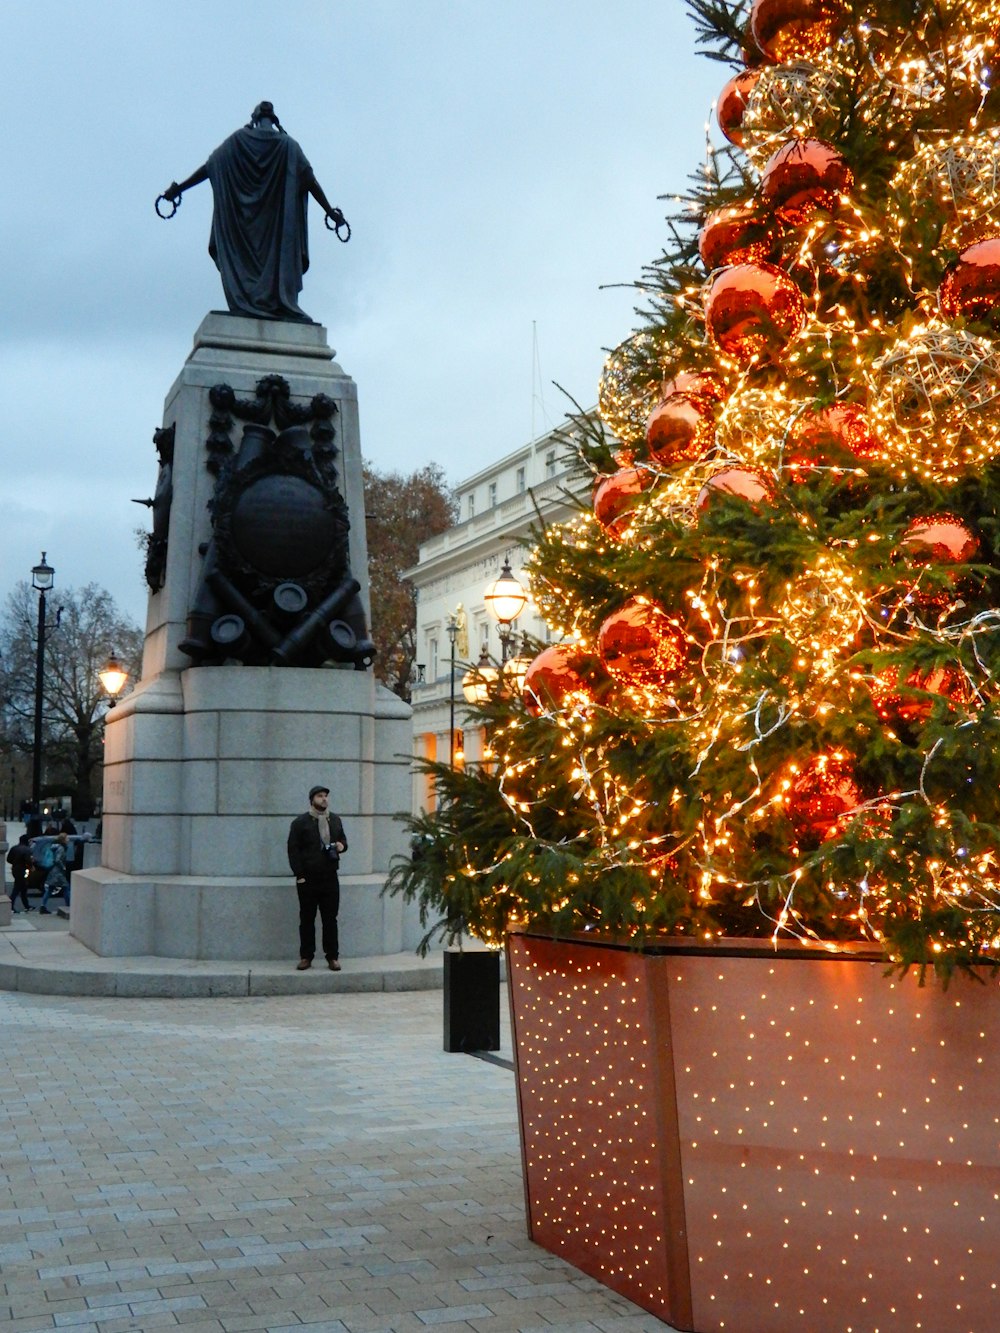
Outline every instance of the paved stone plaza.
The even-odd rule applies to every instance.
[[[0,1104],[0,1333],[31,1333],[63,1328],[89,1333],[183,1327],[190,1333],[309,1330],[313,1333],[401,1333],[442,1325],[491,1333],[509,1330],[663,1332],[667,1327],[526,1239],[513,1073],[501,1064],[442,1052],[441,991],[228,999],[91,999],[1,992],[3,1095]],[[499,1058],[510,1061],[508,1034]]]

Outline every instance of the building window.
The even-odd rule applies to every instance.
[[[497,503],[497,495],[498,485],[496,481],[489,482],[488,493],[488,499],[489,507],[492,508],[496,507]]]
[[[546,454],[545,461],[545,474],[547,478],[553,477],[556,473],[556,454],[555,450],[551,450]]]
[[[524,493],[526,486],[526,477],[525,468],[522,466],[517,469],[516,476],[516,488],[518,494]]]
[[[474,492],[467,495],[467,518],[472,519],[475,514],[475,496]]]
[[[438,641],[437,637],[429,637],[428,642],[429,678],[431,682],[438,680]]]

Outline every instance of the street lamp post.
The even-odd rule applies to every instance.
[[[484,591],[484,600],[487,611],[498,623],[501,646],[501,665],[506,665],[515,636],[512,626],[528,602],[528,594],[513,574],[508,553],[505,558],[499,577]]]
[[[449,766],[454,769],[455,757],[455,679],[456,657],[456,642],[459,630],[459,623],[456,614],[449,614],[446,624],[446,630],[450,643],[449,715],[450,720],[449,741]]]
[[[43,550],[40,563],[32,568],[32,587],[39,593],[36,651],[35,697],[32,783],[32,799],[35,815],[39,811],[41,782],[43,691],[44,687],[44,655],[46,620],[46,594],[53,587],[55,570],[46,562],[46,554]]]

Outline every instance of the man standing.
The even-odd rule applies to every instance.
[[[318,784],[309,790],[309,811],[294,818],[290,827],[287,846],[289,863],[296,880],[299,904],[300,959],[297,970],[309,969],[315,952],[315,917],[318,909],[321,917],[323,951],[331,970],[340,972],[337,916],[340,894],[338,871],[340,854],[348,849],[341,818],[328,810],[329,789]]]

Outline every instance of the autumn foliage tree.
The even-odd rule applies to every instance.
[[[373,638],[379,649],[374,668],[378,679],[406,701],[410,699],[410,677],[416,655],[416,589],[403,579],[403,572],[418,563],[419,545],[453,525],[457,516],[456,502],[439,465],[431,463],[407,475],[396,471],[384,473],[365,462],[364,476]]]

